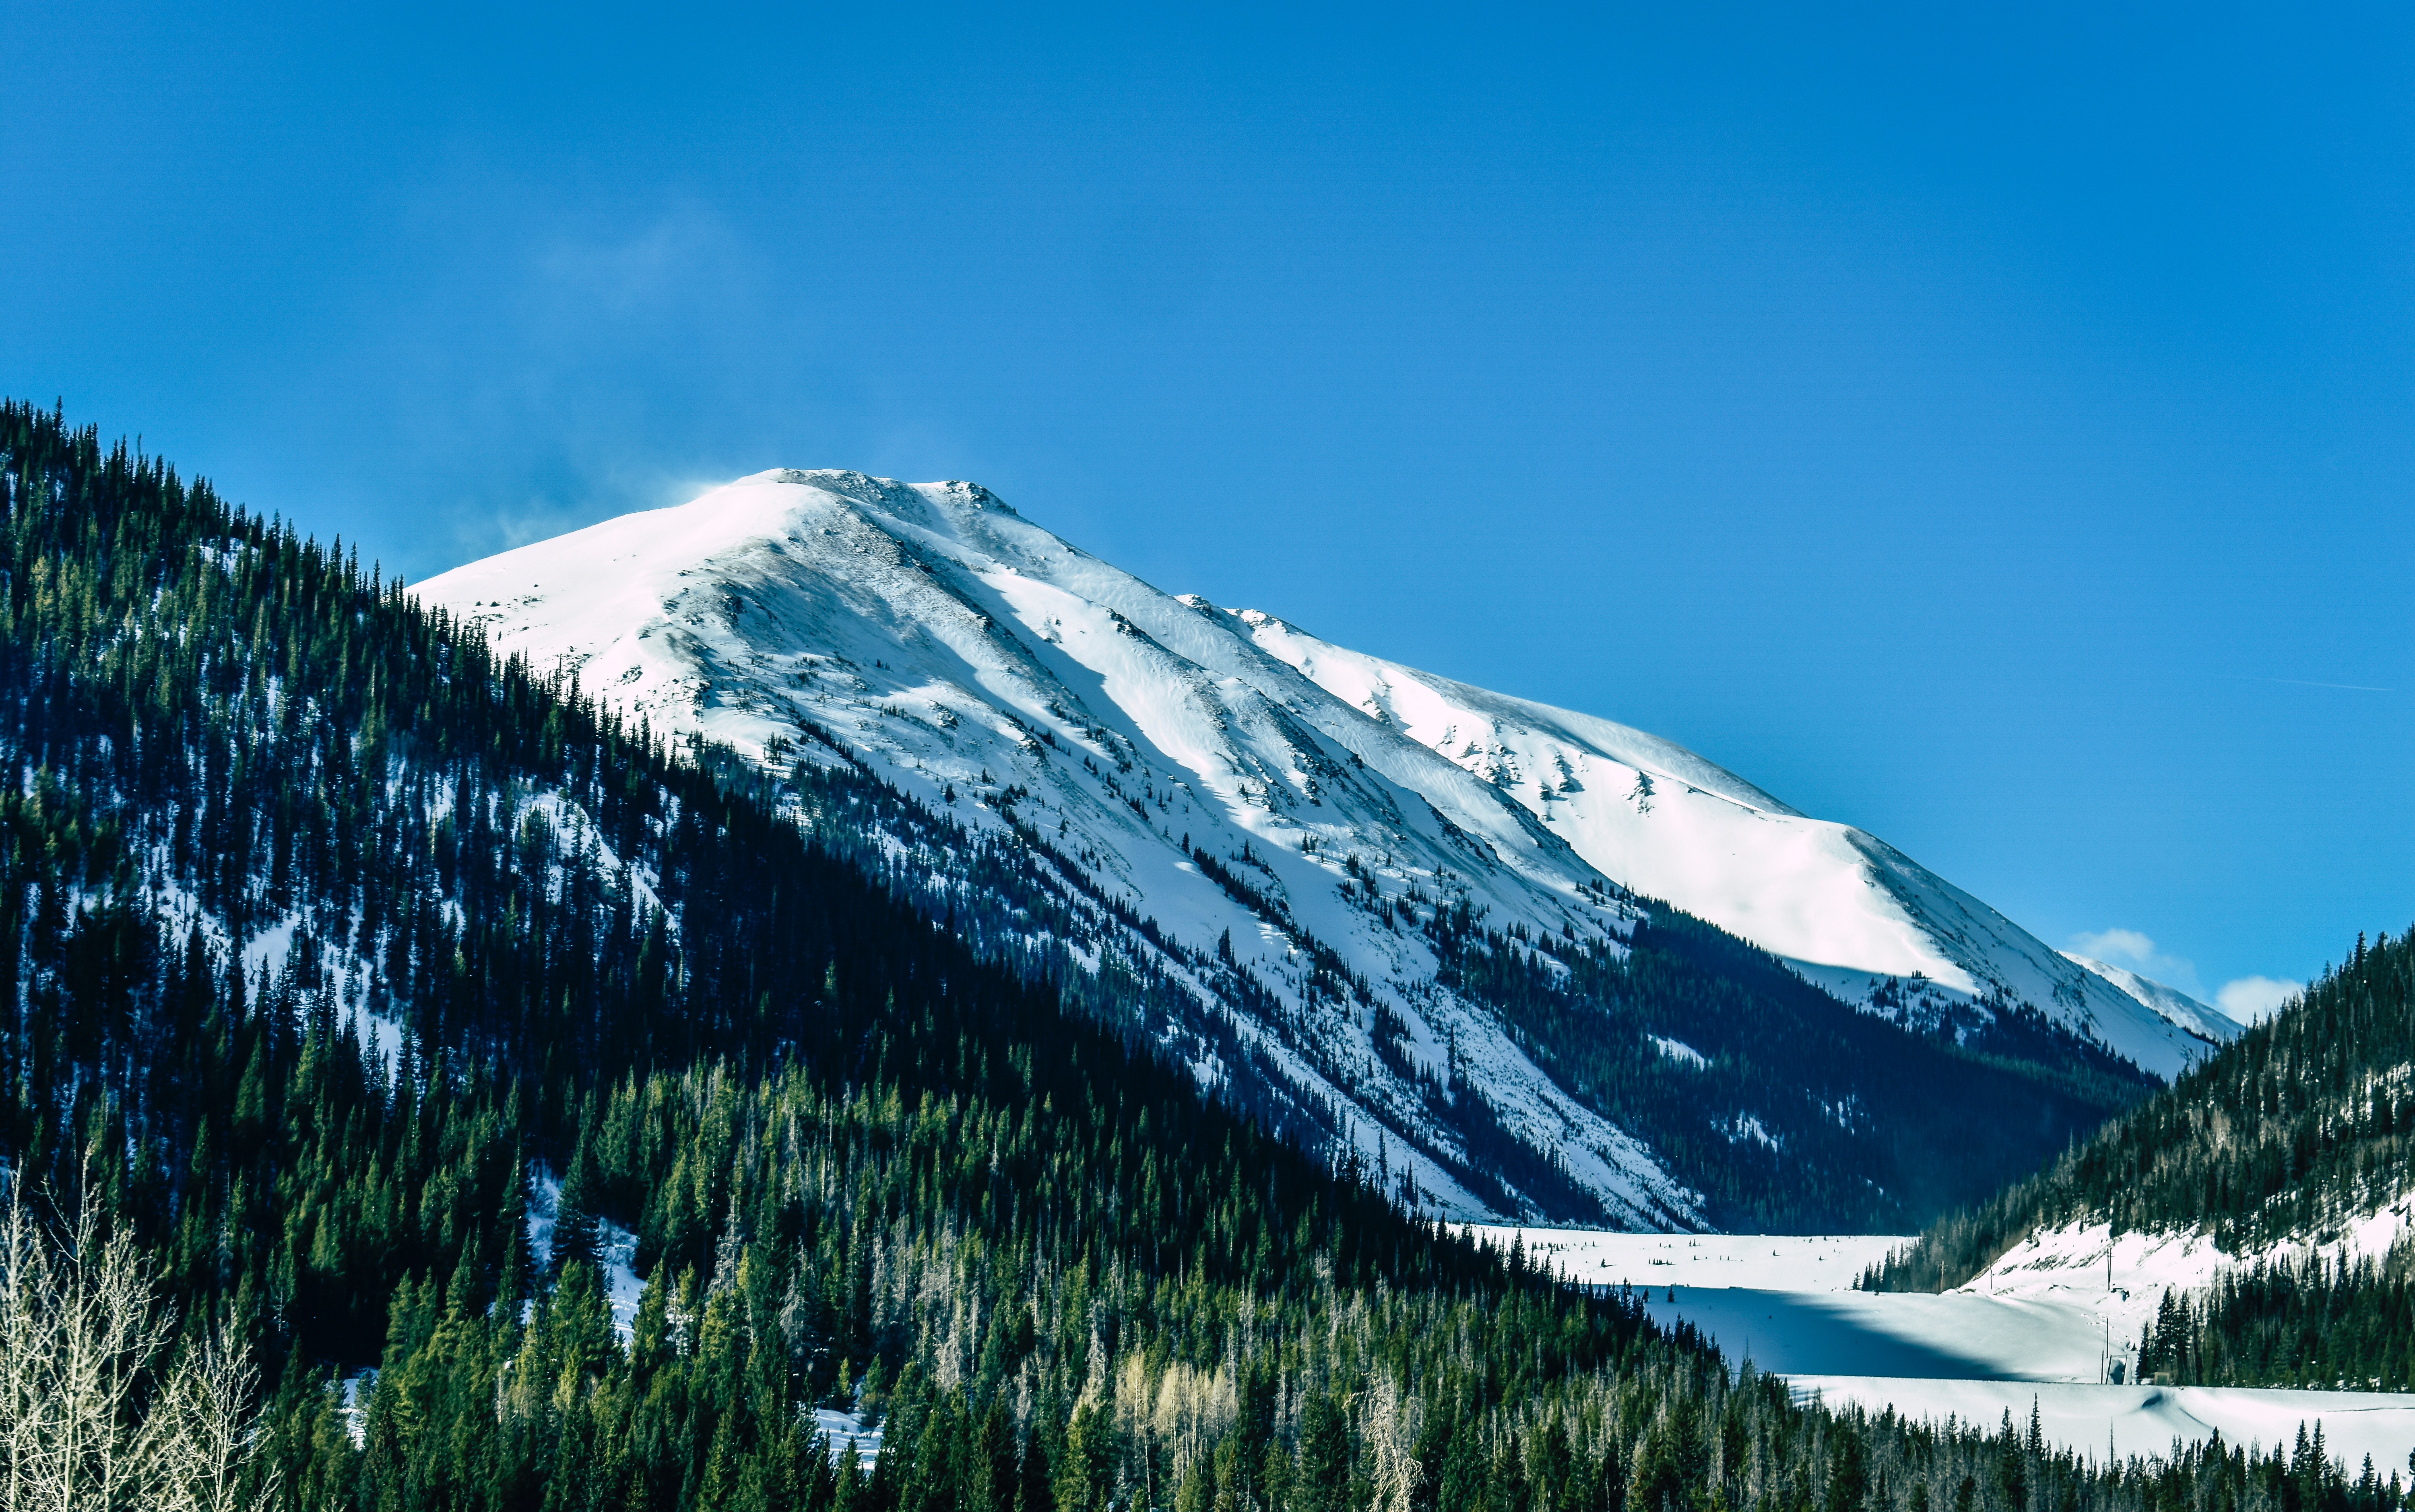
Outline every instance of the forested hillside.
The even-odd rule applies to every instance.
[[[1873,1289],[1927,1290],[1960,1284],[2032,1233],[2076,1222],[2109,1222],[2115,1233],[2198,1230],[2228,1254],[2258,1257],[2198,1297],[2170,1296],[2144,1342],[2141,1368],[2193,1384],[2364,1385],[2415,1390],[2415,1316],[2409,1285],[2415,1256],[2406,1244],[2347,1263],[2264,1250],[2335,1244],[2349,1221],[2403,1199],[2415,1181],[2415,935],[2364,939],[2295,1003],[2033,1175],[1982,1205],[1947,1217],[1865,1280]]]
[[[18,1505],[155,1505],[97,1484],[104,1450],[180,1402],[171,1367],[214,1346],[257,1363],[260,1425],[215,1472],[179,1463],[188,1505],[292,1508],[1514,1508],[1824,1507],[1830,1512],[2090,1512],[2100,1507],[2396,1508],[2399,1485],[2297,1456],[2256,1460],[2216,1447],[2106,1474],[2015,1429],[1938,1430],[1795,1405],[1778,1382],[1730,1375],[1696,1340],[1658,1333],[1630,1301],[1581,1295],[1395,1210],[1361,1168],[1324,1166],[1155,1060],[1143,1035],[1064,1012],[1055,987],[979,960],[961,935],[772,809],[773,775],[683,758],[458,634],[353,564],[49,414],[0,409],[0,1145],[29,1201],[69,1210],[86,1193],[171,1310],[165,1345],[123,1353],[125,1395],[71,1445],[19,1396],[0,1402],[0,1483],[36,1460],[59,1471]],[[607,1222],[632,1230],[644,1297],[621,1336],[596,1248]],[[816,1435],[818,1405],[881,1426],[887,1447],[867,1475]],[[37,1354],[83,1326],[11,1293],[0,1310]],[[531,1244],[537,1170],[562,1174],[549,1256]]]

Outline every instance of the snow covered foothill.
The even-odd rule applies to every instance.
[[[2113,1235],[2109,1222],[2075,1223],[2033,1233],[1957,1291],[1965,1295],[2054,1301],[2087,1308],[2107,1319],[2117,1344],[2132,1355],[2168,1289],[2176,1294],[2201,1293],[2220,1272],[2280,1260],[2381,1258],[2415,1226],[2415,1193],[2371,1211],[2345,1216],[2320,1233],[2300,1236],[2264,1249],[2234,1252],[2223,1250],[2209,1235],[2193,1229]]]
[[[979,836],[1020,833],[1044,845],[1085,937],[1027,940],[1072,963],[1115,956],[1167,977],[1197,1001],[1197,1023],[1161,1037],[1208,1085],[1233,1071],[1214,1036],[1274,1068],[1301,1109],[1339,1110],[1335,1130],[1416,1209],[1460,1220],[1541,1217],[1529,1195],[1478,1196],[1462,1127],[1436,1104],[1473,1090],[1497,1123],[1623,1225],[1669,1231],[1704,1228],[1702,1201],[1646,1145],[1593,1112],[1537,1066],[1491,1010],[1448,989],[1418,921],[1458,906],[1532,944],[1548,970],[1557,940],[1618,955],[1642,915],[1630,893],[1667,899],[1776,952],[1852,1003],[1903,1017],[1928,1002],[1965,1017],[2024,1002],[2164,1075],[2186,1064],[2227,1030],[2173,1021],[1862,831],[1808,816],[1681,747],[1612,722],[1487,692],[1324,643],[1279,618],[1168,594],[1078,549],[970,483],[909,485],[852,472],[771,470],[672,508],[634,514],[467,565],[419,585],[422,599],[484,629],[498,650],[576,678],[580,688],[664,734],[698,734],[778,768],[798,760],[866,771]]]

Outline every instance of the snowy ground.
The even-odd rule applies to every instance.
[[[634,1340],[634,1324],[642,1300],[644,1284],[633,1269],[637,1242],[634,1233],[610,1220],[598,1220],[598,1258],[602,1264],[608,1300],[616,1335],[624,1345]],[[554,1229],[560,1196],[560,1181],[541,1164],[533,1168],[527,1222],[532,1259],[541,1269],[551,1265]]]
[[[1817,1396],[1834,1407],[1855,1402],[1873,1412],[1891,1404],[1900,1412],[1941,1419],[1951,1416],[1994,1428],[2006,1413],[2024,1425],[2034,1402],[2046,1439],[2103,1458],[2109,1449],[2120,1458],[2168,1453],[2175,1441],[2197,1444],[2217,1431],[2232,1445],[2288,1446],[2302,1425],[2320,1423],[2329,1452],[2354,1475],[2368,1456],[2379,1475],[2405,1469],[2415,1437],[2415,1399],[2397,1394],[2198,1387],[2146,1387],[1805,1374],[1788,1377],[1799,1396]]]
[[[1684,1319],[1717,1340],[1730,1356],[1783,1375],[1845,1373],[1893,1377],[1952,1378],[2096,1384],[2104,1379],[2105,1336],[2101,1319],[2086,1310],[2062,1303],[1978,1295],[1788,1291],[1735,1288],[1653,1287],[1646,1300],[1651,1314],[1666,1324]]]
[[[881,1452],[883,1429],[879,1424],[866,1428],[859,1413],[844,1412],[818,1406],[811,1411],[816,1431],[827,1436],[834,1460],[845,1453],[849,1443],[855,1446],[859,1463],[868,1470]]]
[[[1575,1281],[1638,1287],[1658,1322],[1689,1321],[1733,1359],[1785,1377],[1800,1394],[1926,1417],[1997,1424],[2006,1412],[2024,1423],[2034,1403],[2048,1440],[2100,1456],[2166,1453],[2175,1440],[2200,1442],[2217,1430],[2231,1444],[2289,1445],[2301,1424],[2321,1423],[2329,1449],[2354,1472],[2368,1454],[2380,1471],[2405,1466],[2415,1445],[2415,1395],[2104,1385],[2108,1364],[2119,1359],[2129,1375],[2138,1326],[2167,1286],[2199,1285],[2225,1258],[2201,1242],[2125,1235],[2117,1245],[2103,1227],[2046,1235],[2015,1250],[1967,1287],[1944,1295],[1853,1293],[1852,1280],[1900,1240],[1879,1236],[1660,1235],[1506,1228],[1473,1230],[1505,1247],[1513,1236]],[[2343,1238],[2387,1244],[2379,1216]]]
[[[623,1347],[634,1341],[634,1325],[648,1283],[632,1269],[638,1239],[633,1232],[608,1219],[599,1219],[598,1248],[614,1332]],[[834,1461],[846,1454],[852,1444],[860,1464],[868,1469],[880,1454],[883,1432],[880,1423],[866,1427],[861,1414],[816,1407],[811,1413],[816,1430],[827,1436]],[[539,1266],[549,1265],[560,1195],[560,1181],[541,1164],[533,1171],[528,1225],[532,1250]],[[346,1424],[357,1446],[363,1440],[366,1412],[360,1403],[363,1391],[374,1384],[375,1371],[366,1371],[345,1383],[343,1407]]]
[[[1470,1224],[1464,1231],[1507,1250],[1514,1240],[1522,1242],[1532,1264],[1547,1260],[1568,1279],[1582,1283],[1610,1284],[1748,1287],[1792,1292],[1848,1290],[1862,1271],[1909,1241],[1901,1236],[1871,1235],[1834,1236],[1637,1234]]]

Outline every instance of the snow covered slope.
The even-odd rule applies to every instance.
[[[2157,1014],[2209,1040],[2235,1038],[2238,1032],[2237,1022],[2219,1010],[2166,984],[2119,966],[2067,951],[2062,956],[2102,978]]]
[[[2110,1334],[2136,1377],[2136,1349],[2167,1292],[2203,1295],[2223,1272],[2287,1260],[2302,1267],[2316,1258],[2335,1265],[2363,1259],[2381,1260],[2415,1228],[2415,1194],[2405,1194],[2387,1204],[2344,1216],[2324,1229],[2241,1252],[2224,1250],[2212,1234],[2199,1227],[2114,1235],[2110,1223],[2078,1221],[2032,1234],[1959,1288],[1956,1295],[2029,1299],[2084,1307],[2108,1320]]]
[[[1930,1001],[2026,1002],[2165,1077],[2238,1032],[2224,1017],[2159,984],[2113,981],[2112,969],[2062,956],[1992,908],[1874,837],[1848,826],[1812,818],[1686,749],[1612,721],[1510,697],[1328,644],[1266,615],[1243,614],[1258,643],[1372,719],[1442,755],[1538,816],[1586,861],[1637,892],[1669,901],[1783,957],[1841,997],[1893,1015],[1916,1014]]]
[[[780,768],[798,759],[862,769],[982,834],[1022,841],[1089,924],[1035,943],[1096,971],[1106,950],[1187,992],[1198,1012],[1161,1031],[1209,1080],[1236,1077],[1243,1055],[1417,1205],[1463,1218],[1566,1212],[1565,1185],[1623,1226],[1700,1227],[1702,1202],[1647,1147],[1589,1110],[1536,1066],[1492,1011],[1447,986],[1422,923],[1456,909],[1535,951],[1620,951],[1641,911],[1627,891],[1665,898],[1765,946],[1849,998],[1906,1020],[2028,1003],[2166,1074],[2204,1042],[1869,836],[1806,816],[1687,751],[1608,722],[1508,698],[1332,647],[1268,616],[1168,595],[1060,540],[972,484],[906,485],[852,472],[772,471],[670,509],[632,515],[460,568],[420,586],[423,598],[485,627],[499,648],[575,675],[583,688],[667,733],[698,732]]]

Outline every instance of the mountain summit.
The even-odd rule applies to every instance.
[[[485,629],[498,650],[560,671],[662,734],[704,736],[784,771],[798,764],[870,775],[959,826],[967,846],[1018,847],[1056,921],[1026,918],[1015,947],[1095,973],[1113,958],[1178,1002],[1150,1032],[1208,1084],[1253,1078],[1280,1087],[1272,1100],[1385,1173],[1414,1205],[1451,1215],[1564,1213],[1642,1226],[1701,1227],[1718,1204],[1662,1138],[1622,1125],[1542,1032],[1504,1006],[1501,971],[1527,972],[1544,994],[1627,960],[1661,901],[1760,948],[1838,998],[1915,1034],[1950,1042],[2025,1024],[2169,1077],[2236,1029],[2177,994],[2123,990],[1869,834],[1805,815],[1689,751],[1625,726],[1469,686],[1325,642],[1277,617],[1166,594],[1036,526],[975,484],[908,485],[853,472],[776,471],[462,567],[420,585],[423,599]],[[1768,1109],[1703,1100],[1700,1115],[1732,1145],[1787,1145]],[[1666,1029],[1647,1038],[1677,1071],[1717,1057]],[[950,874],[942,864],[922,882],[944,910]],[[1851,1130],[1851,1097],[1827,1106]]]

